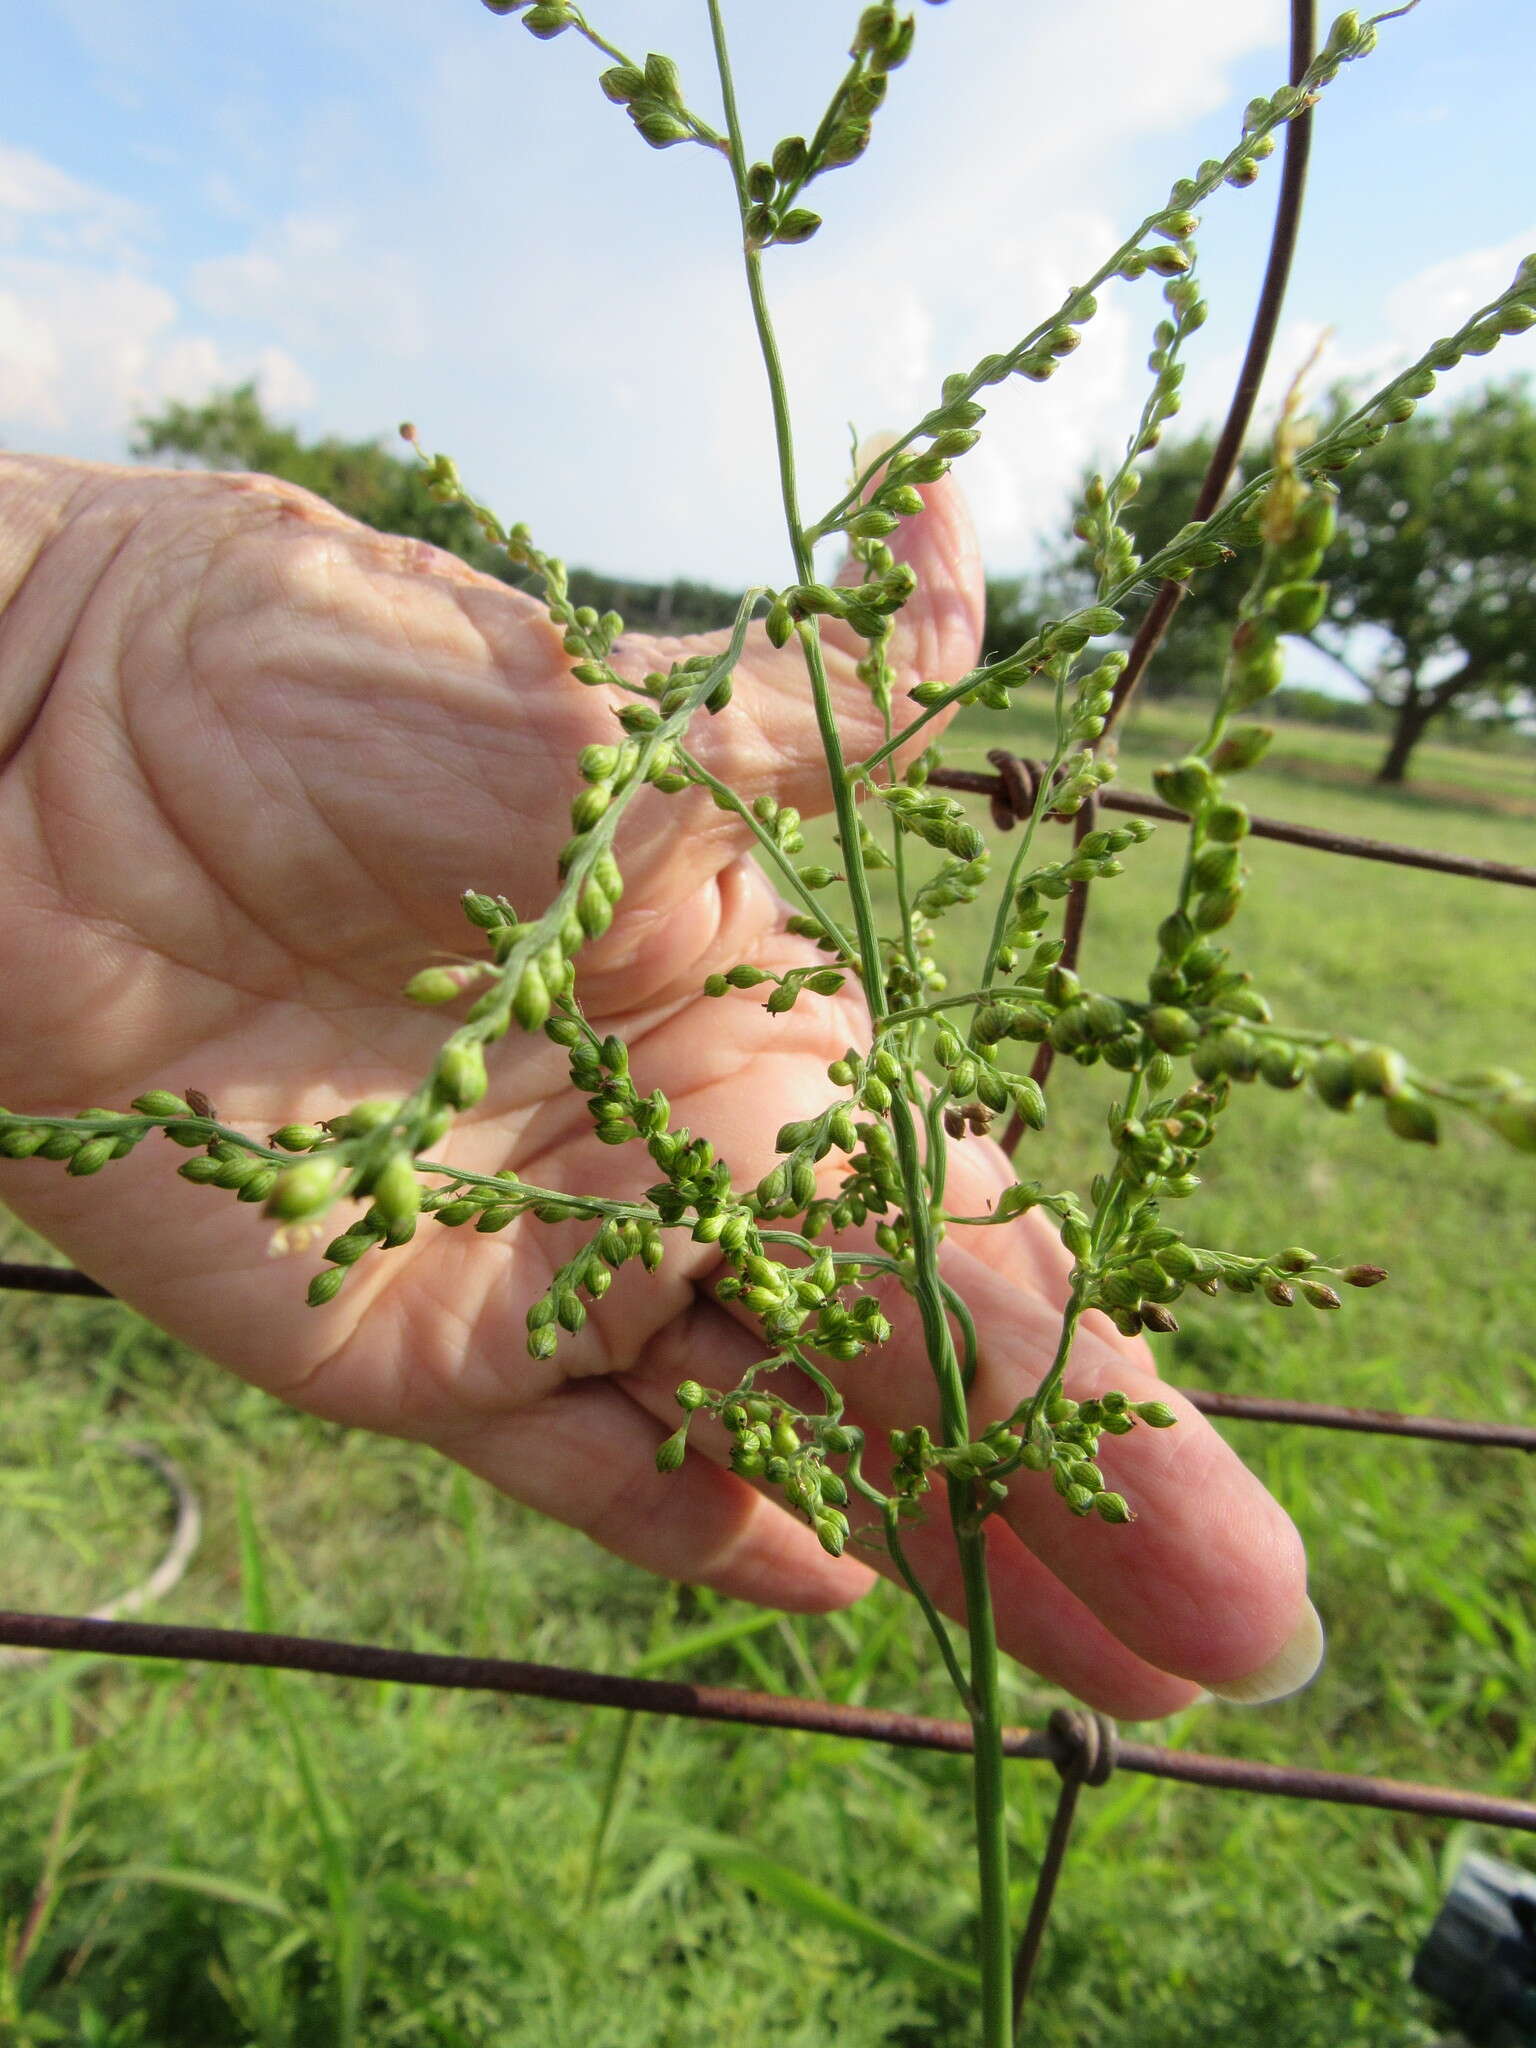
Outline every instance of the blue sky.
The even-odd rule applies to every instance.
[[[0,441],[12,446],[120,460],[135,412],[256,374],[272,410],[310,430],[373,435],[409,415],[508,518],[527,518],[543,546],[619,573],[773,580],[784,574],[762,383],[746,321],[722,168],[700,150],[648,151],[594,88],[598,59],[571,34],[545,45],[469,0],[268,0],[257,10],[168,0],[35,0],[7,25],[7,90],[0,120]],[[918,43],[863,163],[815,188],[827,224],[813,243],[774,257],[772,281],[800,420],[807,503],[818,507],[839,488],[850,419],[864,431],[902,424],[928,404],[941,375],[1017,338],[1187,169],[1230,146],[1245,99],[1284,75],[1282,0],[957,1],[918,8]],[[1276,365],[1279,381],[1331,330],[1323,377],[1385,370],[1500,287],[1536,235],[1528,86],[1536,71],[1536,11],[1527,0],[1427,0],[1333,86],[1319,116],[1310,216]],[[1018,569],[1054,527],[1081,464],[1113,446],[1133,415],[1156,288],[1119,286],[1054,384],[999,394],[991,439],[964,467],[994,570]],[[760,145],[813,124],[858,8],[832,0],[732,8],[749,135]],[[1213,314],[1190,368],[1188,422],[1216,409],[1236,361],[1273,202],[1274,177],[1208,205],[1199,249]],[[595,0],[595,24],[627,49],[671,51],[700,106],[713,104],[701,0]],[[1500,375],[1536,362],[1530,343],[1511,343],[1489,368]]]

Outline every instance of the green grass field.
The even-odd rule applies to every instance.
[[[970,1883],[964,1765],[850,1744],[307,1679],[65,1657],[0,1673],[1,2041],[145,2048],[449,2048],[693,2048],[720,2041],[799,2048],[966,2043]],[[902,1599],[886,1588],[845,1618],[791,1622],[648,1581],[412,1448],[339,1433],[230,1382],[114,1305],[18,1297],[3,1305],[0,1513],[8,1606],[76,1610],[146,1572],[165,1540],[164,1490],[114,1444],[149,1438],[186,1468],[208,1519],[197,1560],[157,1618],[287,1629],[691,1677],[946,1713],[951,1704]],[[1126,1776],[1084,1799],[1027,2039],[1118,2048],[1249,2040],[1280,2048],[1430,2044],[1441,2029],[1406,1977],[1468,1829],[1159,1784]],[[1536,1469],[1518,1455],[1229,1426],[1307,1533],[1332,1655],[1310,1691],[1271,1710],[1197,1709],[1147,1737],[1235,1753],[1529,1795],[1536,1758]],[[1217,1242],[1266,1250],[1288,1241],[1389,1266],[1393,1282],[1330,1316],[1197,1297],[1164,1360],[1180,1383],[1526,1420],[1536,1404],[1535,1166],[1462,1125],[1432,1154],[1305,1100],[1251,1091],[1198,1200]],[[1434,1069],[1533,1062],[1536,968],[1529,894],[1261,845],[1237,940],[1283,1017],[1388,1036]],[[1256,810],[1536,865],[1536,768],[1531,757],[1425,749],[1422,793],[1387,796],[1360,786],[1377,741],[1292,727],[1245,793]],[[1178,851],[1165,828],[1095,904],[1085,965],[1096,985],[1134,987]],[[1087,1176],[1106,1095],[1102,1070],[1065,1069],[1037,1171]],[[1044,1766],[1013,1767],[1020,1897],[1049,1819],[1054,1781]],[[1188,714],[1155,706],[1124,747],[1130,785],[1189,737]],[[1037,1724],[1058,1698],[1015,1672],[1010,1712]],[[1531,1839],[1482,1834],[1477,1845],[1536,1867]]]

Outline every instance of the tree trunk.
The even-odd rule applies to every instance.
[[[1414,693],[1395,708],[1394,727],[1390,743],[1374,778],[1379,785],[1400,786],[1406,782],[1408,764],[1412,753],[1439,708],[1428,698]]]

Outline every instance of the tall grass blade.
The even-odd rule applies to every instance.
[[[979,1973],[971,1966],[961,1964],[857,1908],[833,1892],[756,1849],[723,1836],[689,1830],[678,1845],[691,1849],[697,1859],[782,1907],[833,1932],[842,1934],[915,1974],[937,1976],[975,1992],[979,1985]]]
[[[331,1920],[331,1960],[335,1978],[337,2010],[336,2048],[357,2048],[366,1963],[363,1904],[357,1884],[350,1845],[342,1821],[324,1787],[304,1724],[294,1705],[290,1683],[283,1673],[262,1667],[257,1676],[272,1711],[287,1739],[302,1793],[320,1850],[321,1872]],[[237,1501],[245,1620],[250,1629],[268,1633],[275,1628],[263,1554],[247,1489],[242,1478]]]

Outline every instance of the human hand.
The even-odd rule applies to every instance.
[[[14,597],[0,618],[0,906],[9,1002],[0,1032],[0,1100],[42,1114],[195,1085],[245,1129],[327,1118],[364,1096],[402,1092],[431,1064],[441,1025],[398,999],[411,972],[467,938],[457,899],[466,886],[508,893],[527,914],[548,900],[581,746],[615,737],[606,695],[571,682],[559,637],[538,605],[419,543],[384,538],[271,480],[98,470],[9,460]],[[314,1312],[249,1211],[179,1180],[151,1144],[92,1181],[16,1164],[0,1182],[11,1205],[128,1302],[252,1381],[318,1415],[422,1440],[649,1570],[788,1608],[836,1607],[865,1589],[866,1566],[825,1556],[811,1531],[724,1469],[724,1439],[700,1428],[683,1469],[663,1479],[653,1462],[682,1378],[732,1385],[760,1346],[709,1294],[712,1249],[681,1241],[650,1278],[629,1266],[553,1362],[527,1357],[522,1316],[579,1237],[579,1226],[517,1225],[494,1240],[424,1228],[411,1244],[357,1269],[338,1302]],[[1303,1559],[1291,1524],[1201,1418],[1155,1381],[1148,1353],[1088,1318],[1071,1385],[1170,1399],[1181,1426],[1104,1447],[1109,1479],[1140,1511],[1130,1529],[1072,1520],[1049,1488],[1022,1475],[989,1543],[1002,1645],[1034,1668],[1119,1715],[1157,1714],[1269,1662],[1307,1623]],[[864,1030],[855,997],[810,999],[774,1018],[749,996],[701,1000],[703,978],[744,959],[779,967],[805,959],[733,822],[701,795],[643,793],[619,839],[627,893],[613,929],[581,955],[582,1000],[594,1023],[625,1038],[641,1087],[658,1087],[749,1185],[770,1166],[777,1126],[825,1106],[825,1066]],[[537,1036],[500,1045],[488,1094],[444,1146],[456,1164],[558,1187],[636,1196],[653,1175],[648,1162],[597,1143],[558,1049]],[[1066,1272],[1059,1246],[1029,1217],[1005,1228],[954,1232],[945,1256],[982,1330],[976,1416],[1006,1414],[1038,1379],[1053,1349]],[[755,627],[729,712],[700,723],[690,744],[736,790],[824,810],[825,770],[798,653],[773,651]],[[980,632],[981,570],[958,497],[943,483],[903,533],[920,589],[899,620],[893,655],[904,683],[967,670]],[[845,1370],[850,1412],[878,1443],[890,1426],[931,1418],[933,1390],[915,1318],[898,1297],[891,1343]],[[973,1138],[953,1155],[952,1205],[978,1214],[1012,1177],[997,1148]],[[849,751],[878,744],[879,726],[834,626],[827,637]],[[913,1563],[945,1604],[959,1606],[950,1538],[936,1515],[908,1540]],[[617,664],[635,676],[702,645],[621,641]]]

